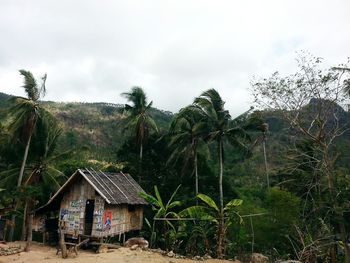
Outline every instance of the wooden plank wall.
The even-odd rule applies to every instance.
[[[135,206],[135,211],[129,211],[128,205],[111,205],[105,204],[105,208],[103,213],[102,222],[102,229],[93,229],[92,234],[94,236],[105,237],[118,235],[127,232],[131,230],[141,230],[143,221],[143,210],[142,206]],[[110,222],[106,222],[107,216],[111,219]]]
[[[80,177],[76,182],[67,189],[64,194],[61,203],[59,219],[66,229],[66,233],[75,236],[79,234],[84,234],[84,224],[85,210],[86,200],[91,199],[95,199],[95,190],[87,181]]]

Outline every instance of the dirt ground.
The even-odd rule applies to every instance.
[[[80,250],[77,257],[74,253],[70,253],[68,259],[62,259],[60,254],[56,256],[56,248],[42,245],[37,243],[34,243],[30,252],[22,252],[17,254],[6,256],[0,256],[0,263],[6,263],[10,262],[17,263],[37,263],[46,262],[53,263],[55,262],[68,263],[129,263],[188,263],[202,262],[209,263],[228,263],[237,262],[239,261],[234,261],[211,259],[201,261],[197,261],[189,259],[179,259],[167,257],[155,252],[147,251],[130,250],[129,248],[122,248],[111,250],[107,253],[96,254],[91,250]],[[12,243],[6,243],[10,245]],[[22,242],[22,247],[24,247]]]

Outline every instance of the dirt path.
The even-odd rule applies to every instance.
[[[120,248],[108,253],[97,254],[92,251],[86,250],[80,250],[77,257],[74,253],[69,255],[69,259],[62,259],[60,255],[56,256],[56,249],[52,247],[44,246],[34,243],[30,252],[23,252],[8,256],[0,256],[0,263],[6,263],[10,262],[17,263],[38,263],[47,262],[52,263],[56,262],[63,263],[127,263],[186,263],[204,262],[207,263],[231,263],[236,261],[234,261],[211,259],[203,261],[198,261],[187,259],[181,259],[171,258],[149,251],[139,251],[135,250],[133,251],[127,248]]]

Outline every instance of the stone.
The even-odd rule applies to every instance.
[[[135,244],[131,246],[130,249],[131,250],[135,250],[139,247],[138,244]]]
[[[259,253],[253,253],[251,256],[251,258],[250,263],[267,263],[268,261],[268,257],[265,256]]]
[[[149,242],[142,237],[136,237],[138,238],[134,237],[136,238],[131,238],[126,241],[124,245],[126,247],[131,247],[135,245],[137,245],[141,248],[143,249],[147,249],[149,246]]]
[[[172,251],[171,251],[167,253],[167,256],[170,257],[174,257],[175,255],[176,254]]]

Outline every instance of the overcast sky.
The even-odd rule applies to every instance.
[[[295,70],[296,51],[307,50],[317,56],[321,56],[331,65],[345,62],[350,54],[350,0],[297,0],[255,1],[243,0],[239,1],[233,0],[194,1],[190,0],[139,0],[110,1],[68,0],[38,0],[32,1],[0,0],[0,91],[16,95],[23,95],[22,80],[17,71],[22,68],[30,70],[37,76],[48,73],[46,100],[125,103],[120,93],[128,91],[133,86],[142,86],[155,107],[174,112],[190,103],[203,91],[210,88],[216,88],[226,102],[226,106],[234,116],[248,109],[251,100],[249,92],[250,82],[253,76],[267,76],[277,70],[287,73]]]

